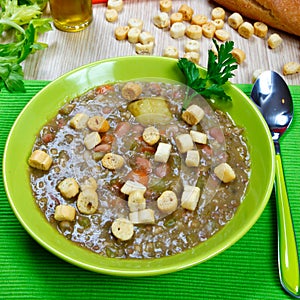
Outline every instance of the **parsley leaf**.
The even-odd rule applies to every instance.
[[[0,64],[0,90],[5,87],[10,91],[13,92],[25,92],[25,90],[23,80],[23,73],[22,68],[19,64],[15,63],[2,63],[4,64]]]
[[[212,99],[230,101],[231,97],[226,94],[223,86],[228,80],[234,76],[233,72],[238,66],[236,60],[232,55],[231,52],[233,49],[234,45],[233,41],[226,42],[220,46],[217,44],[216,40],[213,40],[217,50],[218,54],[216,56],[212,50],[208,50],[208,56],[207,71],[204,77],[201,77],[198,67],[192,62],[185,58],[180,58],[178,62],[178,67],[182,72],[186,79],[186,84],[191,88],[200,94],[207,99]],[[183,108],[185,109],[187,108],[191,99],[189,98],[184,99]]]
[[[1,19],[10,21],[22,26],[28,24],[32,19],[40,17],[41,13],[40,8],[37,4],[27,5],[18,5],[18,1],[16,0],[4,0],[1,4],[2,13],[1,14]],[[1,34],[6,30],[11,26],[4,24],[3,23],[1,27],[0,25],[0,34]]]
[[[36,2],[31,5],[18,5],[18,0],[0,0],[1,11],[0,12],[0,36],[8,30],[14,34],[9,42],[4,44],[0,44],[0,91],[4,88],[11,92],[24,92],[25,90],[23,81],[24,77],[23,71],[20,63],[26,59],[30,54],[47,47],[46,44],[38,42],[38,35],[52,29],[50,23],[51,19],[40,18],[41,14],[40,8]]]

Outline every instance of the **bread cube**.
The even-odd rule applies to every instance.
[[[195,40],[190,40],[186,42],[184,46],[184,51],[187,52],[195,52],[200,53],[200,42]]]
[[[133,82],[127,82],[123,87],[121,91],[122,96],[127,100],[131,100],[130,101],[138,99],[142,92],[142,87],[139,83]]]
[[[215,25],[216,29],[216,30],[223,29],[224,25],[224,21],[221,19],[216,19],[211,22]]]
[[[217,29],[215,32],[215,37],[219,40],[223,42],[230,39],[230,35],[229,32],[225,31],[227,30],[221,29]]]
[[[130,28],[129,26],[119,26],[115,28],[115,33],[114,31],[115,37],[116,39],[122,41],[120,40],[124,40],[127,39],[128,33],[128,32]]]
[[[225,18],[225,10],[221,7],[215,7],[212,11],[211,16],[212,14],[212,20],[219,19],[224,20]]]
[[[195,186],[185,185],[184,188],[181,199],[181,206],[186,209],[189,210],[193,211],[196,209],[200,196],[200,188],[199,188]]]
[[[138,211],[133,211],[129,213],[129,220],[134,224],[140,224],[139,219],[139,211],[137,210]]]
[[[79,211],[84,214],[92,214],[96,212],[98,208],[99,205],[98,196],[97,192],[93,189],[84,189],[79,195],[76,203]]]
[[[143,25],[144,25],[142,20],[138,18],[130,18],[128,21],[128,26],[131,28],[139,28],[137,29],[141,30],[143,29]]]
[[[182,4],[177,11],[183,15],[183,20],[186,21],[191,21],[192,17],[194,13],[194,11],[191,7],[186,4]]]
[[[85,138],[84,139],[84,143],[85,147],[89,150],[93,149],[94,147],[101,143],[101,138],[98,132],[92,132],[88,134],[87,134]]]
[[[131,239],[134,233],[134,228],[133,224],[130,220],[123,218],[119,218],[115,220],[114,220],[111,227],[112,232],[114,236],[118,239],[122,241],[126,241]]]
[[[172,8],[172,0],[160,0],[160,11],[163,12],[170,12]]]
[[[243,17],[238,13],[236,12],[232,14],[228,17],[228,22],[229,26],[233,27],[232,28],[237,30],[242,23],[244,22]]]
[[[167,214],[171,214],[173,212],[177,209],[178,201],[176,194],[172,191],[171,191],[167,190],[169,191],[164,191],[161,195],[157,200],[157,206],[160,211]]]
[[[146,200],[144,197],[144,191],[140,190],[135,190],[129,194],[128,201],[128,205],[130,212],[133,212],[145,209],[146,207]]]
[[[170,19],[168,14],[166,12],[162,12],[158,14],[159,15],[154,16],[153,21],[154,25],[158,27],[159,28],[165,28],[169,27],[170,23]]]
[[[55,210],[54,219],[58,221],[71,221],[71,222],[75,220],[76,213],[76,209],[72,206],[68,205],[59,205],[55,207]]]
[[[232,56],[235,58],[237,63],[240,64],[246,59],[246,55],[244,51],[238,48],[234,48],[231,52]]]
[[[204,133],[197,131],[191,130],[190,133],[192,139],[194,143],[205,144],[207,144],[207,135]]]
[[[259,37],[261,38],[265,38],[267,36],[268,30],[268,26],[265,24],[261,22],[255,22],[254,25],[254,34]]]
[[[71,127],[75,129],[82,129],[86,127],[87,122],[89,118],[89,117],[87,114],[83,113],[77,113],[70,121],[70,127]]]
[[[247,39],[249,39],[254,33],[254,28],[252,24],[248,22],[243,22],[238,28],[238,33],[243,37]]]
[[[152,145],[156,144],[159,140],[160,138],[160,134],[158,129],[153,126],[148,126],[150,127],[145,128],[142,135],[143,139],[147,144]]]
[[[144,194],[146,190],[146,187],[142,184],[138,182],[135,182],[131,180],[127,180],[123,186],[122,187],[120,191],[124,194],[128,195],[133,192],[139,190],[137,191],[142,191],[143,193]]]
[[[102,159],[101,161],[104,168],[111,170],[116,170],[122,168],[125,162],[123,157],[117,154],[111,153],[106,153]]]
[[[191,136],[188,134],[179,134],[175,139],[177,147],[180,153],[186,153],[188,151],[193,149],[194,147],[194,145]]]
[[[170,144],[164,143],[160,142],[162,143],[159,143],[156,151],[154,155],[154,160],[157,162],[167,163],[168,160],[170,155],[172,146]]]
[[[41,150],[34,150],[28,160],[28,164],[32,167],[40,170],[47,171],[49,170],[51,166],[53,161],[51,157],[45,152]]]
[[[139,34],[140,36],[141,30],[139,28],[133,27],[129,29],[127,38],[129,42],[134,44],[137,43],[138,43],[139,39]]]
[[[202,27],[198,25],[192,24],[194,25],[189,25],[186,29],[185,33],[187,37],[191,38],[189,39],[197,40],[201,38],[202,36]]]
[[[108,0],[107,3],[107,8],[110,9],[114,9],[118,12],[122,11],[123,7],[124,3],[123,5],[123,0]]]
[[[202,25],[202,32],[205,37],[209,38],[213,38],[216,30],[216,26],[211,22],[208,22]]]
[[[254,83],[257,79],[263,72],[265,70],[259,69],[256,70],[255,69],[252,75],[252,83]]]
[[[118,14],[117,10],[112,8],[113,9],[107,9],[105,13],[106,22],[107,21],[112,23],[117,21],[118,19]]]
[[[154,42],[154,40],[155,40],[153,35],[149,32],[143,31],[145,32],[141,32],[141,34],[139,36],[139,42],[143,44],[144,45],[151,43],[149,42]]]
[[[67,178],[65,179],[59,183],[58,188],[58,189],[62,195],[64,197],[68,199],[75,197],[79,192],[79,186],[77,182],[74,178]]]
[[[300,64],[296,62],[289,62],[285,64],[284,63],[283,70],[283,74],[286,75],[290,75],[295,74],[300,72]]]
[[[193,104],[187,108],[182,114],[182,118],[187,124],[192,125],[197,125],[203,118],[205,114],[202,108],[195,104]]]
[[[189,52],[185,52],[183,56],[183,57],[196,64],[199,64],[200,57],[200,53],[199,52],[191,51]]]
[[[229,164],[225,163],[222,163],[215,167],[214,172],[217,177],[222,181],[225,183],[227,183],[233,181],[236,177],[235,173],[231,166]]]
[[[90,118],[89,119],[87,122],[87,126],[90,130],[95,131],[102,133],[106,132],[110,129],[110,125],[109,123],[104,117],[100,116],[94,116]]]
[[[135,46],[135,50],[137,54],[152,54],[153,52],[154,46],[154,42],[149,42],[148,44],[136,43]]]
[[[170,17],[170,24],[173,25],[175,23],[179,22],[183,22],[183,17],[182,13],[176,12],[174,13],[172,13]]]
[[[163,51],[163,55],[164,57],[168,57],[178,59],[179,57],[179,53],[177,48],[173,46],[167,46]]]
[[[277,33],[274,33],[269,37],[267,42],[269,47],[272,49],[274,49],[278,47],[282,44],[283,40],[282,39]]]
[[[197,25],[201,26],[208,22],[208,17],[204,15],[198,14],[197,15],[193,15],[191,22],[192,25]]]
[[[197,167],[199,166],[200,158],[199,152],[196,150],[188,150],[187,153],[185,161],[186,166],[191,167]]]
[[[129,217],[130,221],[134,224],[154,224],[155,222],[154,211],[151,209],[144,209],[142,210],[129,213]]]
[[[186,28],[186,25],[181,22],[177,22],[173,24],[172,25],[170,29],[170,36],[175,39],[177,39],[183,37],[184,37]]]

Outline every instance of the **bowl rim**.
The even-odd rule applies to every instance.
[[[19,210],[12,196],[8,183],[7,173],[8,169],[7,158],[10,144],[13,143],[12,139],[13,133],[18,123],[30,106],[34,105],[35,101],[50,89],[56,86],[58,81],[64,80],[84,70],[102,65],[106,63],[117,63],[121,61],[141,61],[158,62],[163,61],[171,65],[177,61],[171,58],[147,56],[127,56],[125,57],[117,57],[105,59],[90,63],[70,71],[62,75],[48,84],[37,93],[24,107],[16,119],[8,135],[4,151],[3,160],[3,178],[5,190],[11,207],[17,218],[23,227],[29,234],[30,236],[51,253],[68,262],[81,268],[100,273],[112,275],[125,276],[150,276],[164,274],[182,270],[206,261],[227,249],[235,243],[246,234],[259,218],[268,202],[273,188],[273,184],[275,176],[275,153],[272,138],[268,126],[256,106],[250,101],[247,102],[256,112],[267,134],[269,148],[271,155],[270,159],[271,167],[270,179],[266,188],[266,192],[259,208],[252,217],[251,221],[238,232],[235,237],[227,241],[222,241],[217,249],[210,250],[204,258],[200,259],[191,258],[185,261],[185,257],[189,255],[193,258],[194,248],[188,250],[178,254],[168,257],[143,260],[137,259],[130,259],[129,262],[137,261],[139,266],[135,268],[129,267],[124,263],[123,269],[117,269],[101,266],[97,266],[75,259],[71,256],[64,254],[48,243],[41,237],[37,234],[35,229],[31,228],[24,219],[22,214]],[[239,88],[228,81],[227,88],[235,91],[243,98],[249,99]],[[163,260],[164,262],[172,261],[172,265],[161,267],[158,262]],[[107,258],[113,260],[120,262],[125,259]],[[200,72],[205,72],[205,68],[199,67]],[[224,228],[219,231],[224,230],[230,222]],[[173,261],[176,255],[176,262]],[[209,239],[214,239],[216,235]],[[151,269],[142,269],[149,268],[149,264]]]

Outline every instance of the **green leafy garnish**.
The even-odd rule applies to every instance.
[[[185,58],[180,58],[178,62],[178,66],[184,75],[186,79],[186,84],[188,86],[207,99],[210,99],[230,101],[231,97],[225,93],[224,89],[224,85],[228,80],[234,76],[233,71],[238,67],[236,60],[232,55],[231,52],[233,49],[234,45],[233,41],[228,41],[223,44],[219,46],[215,40],[213,40],[217,50],[218,54],[217,56],[212,50],[208,50],[208,57],[207,70],[205,77],[201,77],[199,70],[196,64],[192,62]],[[187,97],[183,104],[183,108],[186,109],[191,101],[191,97]]]
[[[18,0],[0,0],[1,11],[0,12],[0,37],[9,36],[9,43],[0,44],[0,91],[4,88],[11,92],[24,92],[25,90],[23,81],[24,77],[21,62],[25,60],[28,56],[30,54],[48,47],[45,43],[38,42],[38,35],[52,29],[50,22],[51,19],[40,18],[41,14],[40,7],[37,2],[30,5],[18,5]]]

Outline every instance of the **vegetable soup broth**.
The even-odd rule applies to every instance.
[[[142,139],[143,129],[148,126],[140,124],[128,109],[129,101],[122,97],[121,92],[124,83],[97,87],[74,99],[61,108],[57,116],[43,127],[36,140],[33,150],[40,149],[48,153],[53,158],[53,163],[49,171],[41,171],[30,167],[30,180],[36,202],[48,221],[65,237],[81,246],[108,257],[132,258],[155,258],[177,254],[206,240],[221,229],[233,216],[245,194],[249,177],[250,164],[249,155],[243,134],[243,129],[236,127],[228,115],[220,111],[207,110],[207,123],[217,121],[219,126],[205,129],[206,124],[202,122],[196,126],[191,127],[181,119],[182,104],[186,91],[186,86],[168,83],[148,82],[141,81],[142,93],[139,98],[160,96],[167,99],[167,104],[173,118],[165,124],[154,124],[160,131],[160,142],[172,143],[171,156],[166,164],[155,162],[153,158],[157,145],[149,146]],[[148,187],[145,194],[147,208],[155,210],[155,224],[135,224],[133,237],[127,241],[118,240],[111,232],[111,225],[114,220],[121,217],[128,218],[129,210],[126,196],[120,190],[127,180],[139,181]],[[104,153],[95,149],[87,150],[83,142],[84,136],[90,132],[89,128],[78,130],[69,127],[69,121],[78,113],[85,113],[90,116],[101,115],[109,121],[110,127],[109,131],[101,135],[102,141],[108,144],[111,152],[121,155],[126,163],[118,170],[108,170],[100,163]],[[75,178],[79,185],[91,176],[96,180],[99,206],[96,212],[90,215],[80,213],[76,206],[76,199],[65,199],[57,188],[58,184],[67,177]],[[177,151],[174,139],[179,133],[188,133],[192,129],[208,133],[208,145],[195,145],[200,154],[200,167],[187,168],[183,161],[185,156]],[[184,183],[201,188],[201,196],[197,207],[193,212],[180,207],[180,197]],[[163,214],[157,209],[156,200],[164,190],[174,190],[179,200],[179,205],[172,214]],[[232,166],[236,174],[236,179],[228,183],[223,183],[213,175],[212,166],[223,159]],[[57,221],[54,217],[55,207],[60,204],[67,204],[76,208],[76,221]]]

